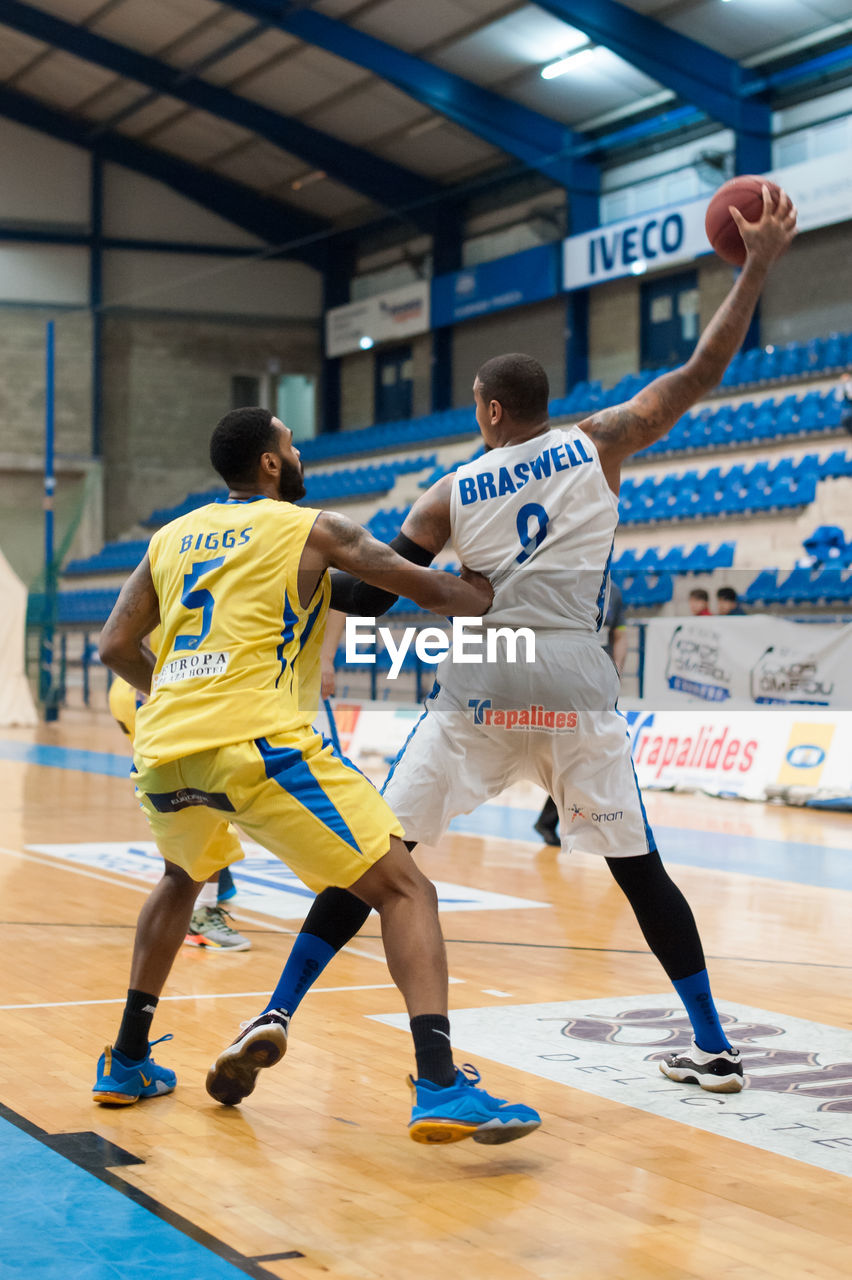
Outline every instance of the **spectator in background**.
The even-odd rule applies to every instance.
[[[621,678],[628,650],[628,639],[624,615],[623,594],[613,580],[610,585],[609,601],[603,629],[607,637],[604,648],[611,658]],[[561,840],[558,833],[558,812],[556,803],[549,795],[534,825],[534,830],[539,834],[546,845],[553,847],[561,847]]]
[[[740,604],[737,592],[731,587],[726,586],[718,589],[716,593],[717,612],[721,616],[745,616],[745,611]]]
[[[695,588],[689,592],[688,603],[690,611],[694,616],[711,616],[711,612],[709,608],[709,594],[704,588]]]

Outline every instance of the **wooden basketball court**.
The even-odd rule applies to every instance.
[[[148,885],[94,845],[136,850],[149,836],[118,757],[126,749],[107,713],[69,712],[58,725],[0,734],[0,888],[2,892],[0,1130],[11,1143],[2,1196],[15,1239],[28,1244],[24,1275],[75,1277],[102,1258],[121,1276],[237,1276],[507,1280],[838,1279],[852,1275],[852,1032],[850,1026],[852,831],[849,817],[667,794],[646,797],[660,847],[699,918],[717,1000],[744,1031],[752,1088],[723,1099],[663,1079],[654,1058],[678,1031],[677,1002],[603,862],[582,854],[567,857],[537,844],[529,819],[541,797],[531,789],[508,796],[495,813],[499,834],[455,834],[418,857],[442,888],[457,1062],[474,1061],[490,1091],[537,1107],[544,1117],[541,1131],[506,1147],[419,1147],[408,1139],[410,1041],[399,1025],[377,1019],[404,1011],[384,963],[375,915],[352,946],[332,963],[294,1017],[287,1057],[236,1110],[219,1107],[204,1092],[205,1069],[274,984],[306,905],[274,914],[235,902],[234,917],[253,950],[233,955],[182,948],[152,1031],[175,1036],[154,1053],[179,1073],[176,1093],[119,1110],[97,1107],[90,1100],[97,1056],[116,1030],[124,999],[134,923]]]

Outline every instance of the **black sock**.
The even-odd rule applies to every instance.
[[[418,1079],[427,1080],[441,1087],[448,1087],[454,1083],[456,1071],[453,1061],[450,1034],[450,1025],[447,1017],[440,1015],[418,1015],[410,1020],[410,1026],[414,1042]]]
[[[131,1061],[139,1061],[147,1057],[149,1049],[149,1032],[158,1001],[158,997],[133,989],[129,989],[123,1016],[118,1035],[115,1042],[114,1049]]]

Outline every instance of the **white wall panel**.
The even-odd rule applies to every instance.
[[[284,319],[313,319],[319,317],[321,309],[321,284],[319,274],[303,264],[262,259],[237,259],[168,253],[116,251],[104,254],[104,301],[107,306],[160,311],[220,315],[266,316]]]
[[[4,176],[0,185],[0,220],[9,223],[87,228],[89,223],[90,166],[88,152],[52,139],[44,134],[0,118],[0,172]]]
[[[194,202],[181,196],[162,183],[119,166],[108,164],[105,169],[104,186],[104,234],[113,237],[236,246],[261,246],[262,241]]]

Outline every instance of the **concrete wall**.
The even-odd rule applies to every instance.
[[[177,502],[189,491],[219,483],[208,462],[208,439],[218,419],[231,408],[231,377],[237,373],[263,373],[272,366],[282,372],[319,373],[319,344],[316,324],[224,323],[199,318],[110,316],[104,324],[104,447],[107,537],[117,537],[157,507]]]

